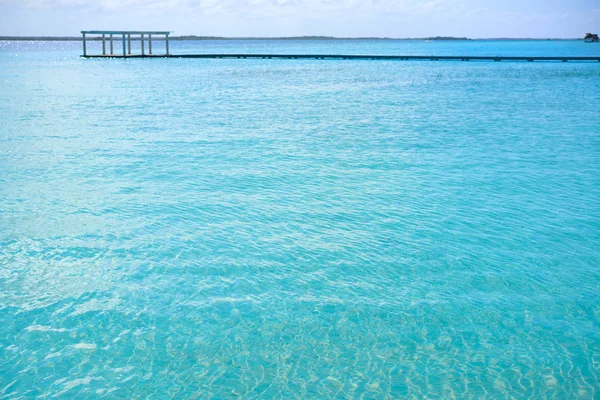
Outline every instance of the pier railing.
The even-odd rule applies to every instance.
[[[166,48],[166,53],[162,56],[169,56],[169,31],[81,31],[83,42],[83,57],[98,56],[101,55],[91,55],[87,53],[87,40],[90,40],[89,35],[101,35],[102,45],[102,56],[120,56],[125,57],[132,56],[131,46],[132,36],[134,36],[134,41],[138,35],[141,42],[141,56],[153,56],[152,46],[153,36],[156,41],[158,36],[164,36]],[[116,54],[114,51],[114,40],[121,41],[122,47],[122,54]],[[148,43],[148,52],[146,55],[145,46],[146,39]],[[107,55],[107,48],[106,43],[108,39],[109,45],[109,52]]]

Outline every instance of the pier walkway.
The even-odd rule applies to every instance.
[[[529,62],[538,61],[557,61],[561,62],[576,61],[585,61],[600,62],[600,56],[595,57],[591,56],[490,56],[444,55],[440,56],[432,55],[360,55],[352,54],[348,55],[340,54],[258,54],[248,53],[242,54],[238,53],[230,54],[226,53],[220,54],[169,54],[169,31],[82,31],[83,49],[82,57],[87,58],[185,58],[208,59],[305,59],[328,60],[393,60],[462,61],[525,61]],[[87,41],[92,39],[89,35],[95,35],[97,40],[102,39],[102,54],[88,54],[87,49]],[[166,52],[161,54],[153,54],[152,49],[153,34],[155,42],[158,37],[164,36]],[[133,40],[139,40],[141,53],[137,54],[132,54],[131,40],[134,35]],[[114,40],[121,42],[122,50],[115,53]],[[149,47],[147,53],[145,45],[146,41]],[[107,51],[107,40],[110,46]]]
[[[528,62],[539,61],[557,61],[561,62],[576,61],[600,62],[600,57],[554,56],[447,56],[425,55],[364,55],[320,54],[178,54],[165,54],[157,55],[141,54],[113,55],[109,54],[103,55],[91,55],[87,54],[82,56],[88,58],[185,58],[208,59],[305,59],[328,60],[399,60],[454,61],[524,61]]]

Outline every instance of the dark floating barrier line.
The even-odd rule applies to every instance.
[[[600,57],[572,56],[567,56],[563,57],[559,56],[454,56],[398,55],[340,55],[318,54],[184,54],[178,55],[174,54],[150,55],[126,55],[126,56],[114,54],[100,55],[88,55],[82,56],[85,58],[186,58],[209,59],[291,59],[342,60],[416,60],[439,61],[445,60],[464,61],[525,61],[529,62],[538,61],[559,61],[563,62],[574,61],[591,61],[600,62]]]

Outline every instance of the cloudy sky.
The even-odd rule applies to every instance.
[[[0,0],[0,35],[76,35],[83,29],[145,30],[171,30],[177,35],[191,34],[213,36],[274,36],[325,35],[351,37],[370,36],[403,37],[448,36],[465,36],[474,38],[497,37],[581,37],[587,31],[600,31],[600,0]]]

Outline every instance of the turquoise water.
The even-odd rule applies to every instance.
[[[0,397],[13,398],[379,398],[599,398],[600,386],[600,63],[570,63],[266,60],[83,60],[79,43],[0,43]],[[172,43],[172,52],[260,51],[400,54],[598,55],[600,46],[575,42],[245,42]]]

